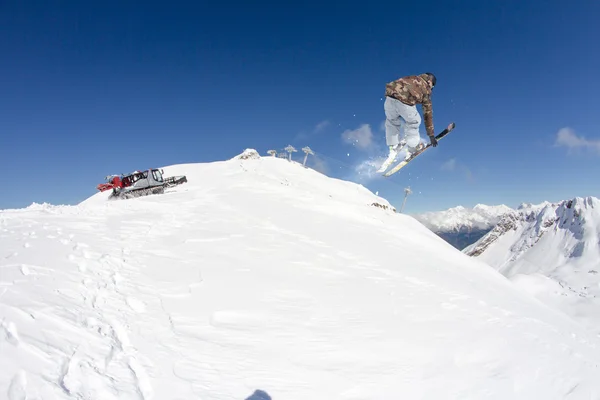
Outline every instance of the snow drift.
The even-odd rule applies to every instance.
[[[476,257],[490,265],[504,275],[533,293],[541,299],[560,308],[600,332],[600,303],[597,299],[600,295],[600,216],[600,200],[594,197],[578,197],[556,203],[545,202],[539,205],[523,204],[515,211],[506,215],[491,232],[464,250],[466,254]]]
[[[164,173],[188,176],[188,184],[157,195],[128,200],[106,201],[106,193],[98,193],[76,207],[42,205],[0,213],[0,388],[7,399],[258,399],[498,399],[588,399],[600,396],[598,338],[571,320],[524,293],[487,265],[456,250],[414,219],[394,212],[389,203],[361,186],[321,175],[296,163],[248,152],[223,162],[167,166]]]

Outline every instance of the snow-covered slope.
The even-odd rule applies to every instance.
[[[482,262],[456,250],[411,217],[392,212],[387,202],[359,185],[330,178],[281,158],[249,158],[204,164],[177,165],[165,168],[166,175],[187,175],[189,181],[163,195],[109,202],[103,192],[73,207],[39,205],[0,213],[0,391],[6,399],[264,399],[435,399],[587,399],[599,397],[600,340],[563,315],[539,303]]]
[[[577,197],[572,199],[554,203],[545,202],[539,205],[523,204],[514,212],[506,215],[492,231],[477,242],[463,250],[466,254],[474,256],[490,265],[509,278],[530,290],[541,299],[557,306],[600,332],[600,316],[589,318],[594,315],[600,315],[600,303],[597,299],[600,295],[600,200],[594,197]]]
[[[413,215],[413,217],[458,249],[462,249],[476,241],[492,229],[499,221],[502,216],[507,213],[513,211],[511,208],[505,205],[491,206],[478,204],[472,208],[467,208],[460,206],[441,211],[424,213]]]

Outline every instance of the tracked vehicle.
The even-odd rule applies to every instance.
[[[187,182],[186,176],[163,177],[164,173],[162,169],[150,169],[143,171],[134,171],[133,173],[125,175],[110,175],[105,177],[107,182],[97,185],[97,189],[101,192],[113,189],[108,199],[126,199],[155,194],[163,194],[166,188],[178,185]]]

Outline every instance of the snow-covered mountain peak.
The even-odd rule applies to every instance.
[[[492,396],[501,399],[588,399],[600,393],[597,366],[600,362],[600,340],[568,318],[533,300],[484,263],[461,253],[409,216],[395,213],[387,201],[358,184],[327,177],[300,164],[276,157],[258,157],[251,151],[225,161],[164,167],[165,175],[187,175],[188,182],[158,195],[107,202],[108,193],[97,193],[78,206],[40,206],[0,212],[0,385],[8,399],[135,399],[250,398],[297,399],[437,398],[469,400]]]
[[[527,205],[504,217],[493,230],[476,242],[463,250],[467,254],[482,260],[512,280],[520,284],[543,300],[574,316],[593,329],[600,333],[600,304],[597,300],[600,296],[600,199],[593,197],[577,197],[554,203],[546,202],[536,205]]]
[[[521,203],[517,208],[517,210],[526,210],[524,209],[533,210],[538,210],[550,205],[550,206],[554,204],[553,203],[546,201],[537,204],[531,203]]]
[[[502,238],[509,235],[512,239],[503,241],[510,247],[500,250],[500,252],[506,250],[506,257],[502,257],[504,263],[515,260],[539,241],[542,236],[548,232],[553,232],[554,234],[569,233],[575,239],[583,238],[585,232],[591,232],[592,236],[596,234],[600,221],[600,200],[594,197],[577,197],[555,203],[545,202],[535,205],[523,205],[513,212],[505,214],[495,228],[477,242],[464,249],[465,253],[472,256],[477,256],[483,253]],[[559,246],[551,254],[557,252],[564,255],[568,252],[568,247]],[[512,232],[521,232],[518,236],[508,234]],[[580,254],[578,250],[572,254]],[[596,246],[590,248],[596,251]],[[595,245],[600,245],[596,240]],[[578,249],[582,246],[578,244]]]
[[[505,205],[491,206],[478,204],[472,208],[468,208],[461,206],[457,206],[443,211],[431,212],[414,215],[415,218],[434,232],[454,232],[491,229],[500,219],[502,215],[513,210]]]

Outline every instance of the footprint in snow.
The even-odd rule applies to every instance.
[[[73,251],[77,251],[81,249],[89,248],[89,246],[87,244],[83,243],[78,243],[73,247]]]
[[[124,280],[124,279],[118,272],[114,272],[112,276],[112,280],[114,285],[116,286],[120,285],[118,284]]]
[[[154,392],[148,375],[145,369],[137,359],[132,354],[128,358],[128,365],[130,369],[134,375],[138,391],[141,395],[143,399],[149,399],[153,397]]]
[[[26,389],[27,383],[26,375],[25,371],[21,370],[11,379],[11,381],[7,391],[7,396],[8,400],[27,400],[27,393]]]
[[[109,361],[117,352],[121,352],[126,356],[128,367],[132,371],[138,391],[142,399],[148,399],[152,398],[154,394],[150,379],[143,365],[138,361],[134,355],[135,351],[130,342],[126,329],[117,320],[107,321],[112,329],[112,334],[115,344],[109,356]]]
[[[92,302],[92,307],[96,309],[102,308],[102,306],[104,306],[106,302],[106,292],[103,290],[99,290],[97,294],[95,296]]]
[[[80,393],[82,384],[82,374],[80,369],[79,358],[73,353],[64,363],[62,367],[61,376],[59,380],[59,383],[61,387],[67,394],[76,396]]]
[[[81,273],[86,272],[88,268],[88,264],[86,260],[85,259],[81,260],[76,255],[72,254],[71,253],[68,257],[69,261],[73,262],[73,263],[77,264],[78,269]]]
[[[10,343],[15,346],[18,346],[20,341],[16,326],[13,322],[6,322],[2,321],[0,324],[0,331],[4,331],[4,336],[6,340]]]

